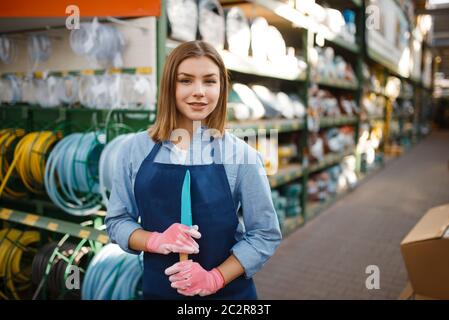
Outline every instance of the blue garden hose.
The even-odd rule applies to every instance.
[[[123,145],[129,142],[129,141],[134,135],[134,133],[129,133],[118,136],[108,143],[103,150],[100,158],[99,167],[99,191],[102,197],[103,203],[106,207],[108,204],[108,193],[112,190],[113,180],[114,173],[117,171],[117,167],[119,160],[120,153]]]
[[[117,244],[108,244],[93,258],[86,272],[82,286],[82,300],[127,300],[141,298],[141,281],[143,274],[143,260],[142,256],[135,255],[124,252]]]
[[[59,207],[68,213],[79,216],[94,214],[101,208],[101,197],[98,192],[98,163],[103,146],[98,140],[96,132],[84,133],[86,134],[76,133],[67,136],[58,143],[50,154],[45,169],[45,186],[48,194],[52,201]]]

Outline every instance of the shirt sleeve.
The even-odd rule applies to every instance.
[[[116,168],[113,178],[113,185],[109,199],[105,221],[108,234],[112,243],[116,243],[126,252],[134,254],[138,254],[141,252],[130,249],[128,243],[131,234],[136,230],[143,227],[137,222],[139,214],[135,203],[132,185],[132,165],[130,157],[130,150],[132,143],[130,142],[122,146],[121,155],[115,167]]]
[[[241,240],[236,243],[231,250],[234,255],[244,267],[246,277],[251,278],[268,260],[274,253],[282,238],[279,223],[272,199],[270,185],[263,166],[263,161],[260,153],[254,150],[257,154],[256,160],[255,164],[240,164],[236,185],[237,196],[241,204],[245,231]]]

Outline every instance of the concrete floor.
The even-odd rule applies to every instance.
[[[257,287],[260,299],[397,299],[407,283],[407,274],[400,251],[400,243],[405,236],[429,208],[449,202],[449,132],[440,131],[432,134],[402,156],[387,163],[384,169],[367,178],[360,186],[315,218],[283,240],[276,253],[255,277]],[[364,284],[369,274],[365,273],[368,265],[377,265],[380,271],[380,289],[368,290]]]

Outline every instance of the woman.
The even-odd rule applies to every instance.
[[[273,254],[281,239],[281,234],[275,210],[272,203],[270,187],[263,166],[260,154],[244,142],[224,130],[226,115],[228,80],[227,72],[221,57],[213,47],[203,41],[192,41],[180,45],[171,52],[166,61],[161,82],[156,122],[148,131],[136,134],[122,152],[123,157],[114,178],[114,185],[109,201],[106,225],[112,242],[117,243],[127,252],[136,253],[144,251],[143,295],[147,299],[180,299],[198,296],[214,299],[258,299],[252,277]],[[191,204],[194,227],[180,225],[182,183],[188,169],[191,177]],[[179,262],[179,253],[189,254],[189,260]],[[243,221],[239,222],[237,212],[241,206]]]

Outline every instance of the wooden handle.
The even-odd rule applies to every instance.
[[[184,261],[188,260],[188,254],[184,253],[180,253],[179,255],[180,257],[180,261]]]

